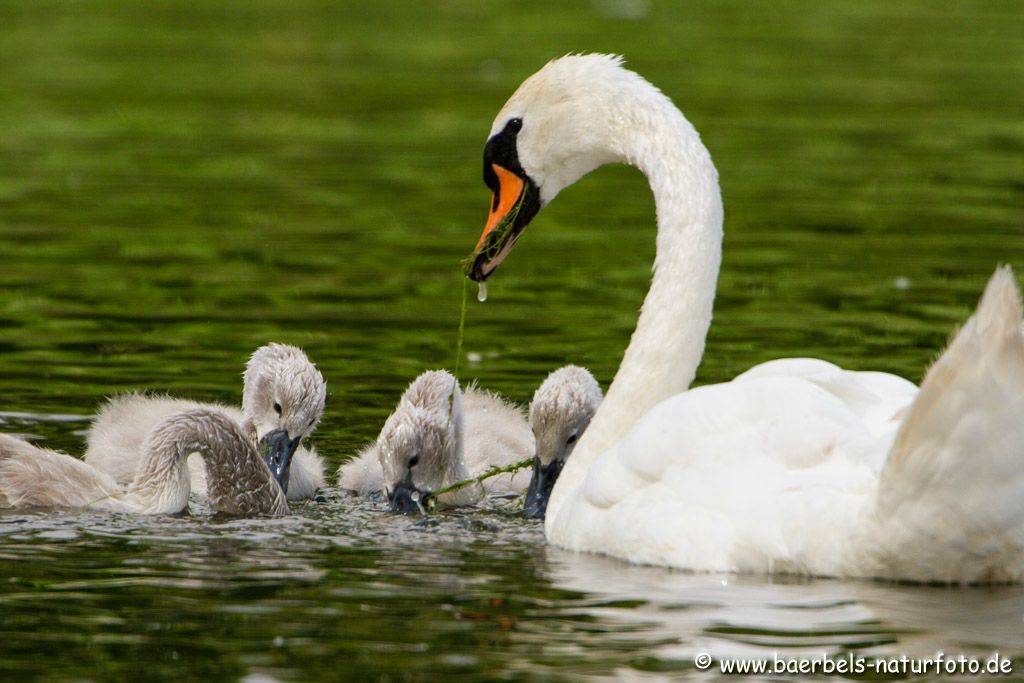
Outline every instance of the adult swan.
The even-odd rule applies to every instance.
[[[1009,268],[996,270],[975,313],[928,373],[919,393],[909,382],[888,374],[847,372],[823,361],[799,359],[766,362],[728,383],[687,390],[702,355],[720,263],[723,213],[715,168],[696,131],[667,97],[613,56],[589,55],[559,58],[525,81],[499,113],[484,151],[484,180],[495,194],[486,227],[467,266],[467,275],[480,282],[489,277],[511,250],[529,221],[563,189],[603,163],[622,162],[637,166],[648,179],[655,198],[658,227],[653,279],[634,333],[608,394],[554,487],[544,528],[549,541],[564,548],[604,553],[633,561],[701,571],[789,572],[947,582],[1017,581],[1024,578],[1024,343],[1019,292]]]

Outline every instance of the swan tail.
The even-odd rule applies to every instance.
[[[919,393],[905,416],[882,471],[876,508],[876,537],[871,541],[880,551],[880,574],[918,580],[962,583],[1024,580],[1024,337],[1021,296],[1011,268],[1003,265],[993,274],[974,313],[926,374]]]

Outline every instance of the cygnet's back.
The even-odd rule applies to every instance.
[[[185,461],[189,453],[200,453],[210,481],[210,503],[214,510],[235,514],[287,514],[288,506],[279,484],[254,448],[250,438],[239,429],[237,424],[217,411],[198,409],[177,413],[159,423],[145,436],[140,464],[130,484],[122,487],[111,477],[83,461],[66,454],[38,447],[22,439],[0,433],[0,507],[67,507],[147,514],[177,513],[188,505],[189,477]]]
[[[530,458],[533,451],[533,437],[526,418],[521,408],[505,400],[496,394],[470,384],[463,396],[464,426],[464,457],[471,476],[477,476],[494,467],[504,467]],[[501,474],[485,481],[485,488],[490,493],[525,492],[531,475],[528,470],[524,469],[514,473]]]
[[[135,476],[146,437],[155,425],[182,411],[197,409],[216,411],[246,430],[252,429],[254,421],[281,423],[289,417],[289,412],[303,416],[297,428],[292,424],[293,437],[303,437],[313,430],[321,415],[326,391],[323,378],[301,349],[283,344],[268,344],[256,350],[248,362],[243,389],[243,399],[252,415],[247,415],[234,406],[134,393],[111,398],[99,411],[89,431],[85,461],[125,486]],[[302,500],[311,497],[324,483],[322,462],[314,447],[299,444],[292,457],[288,474],[288,500]],[[196,455],[188,460],[193,494],[202,499],[207,497],[206,469]],[[281,392],[281,385],[293,385],[290,392]],[[279,424],[267,424],[263,432]],[[254,441],[259,435],[253,432]]]
[[[88,432],[88,450],[83,459],[98,470],[104,472],[123,484],[131,482],[139,465],[146,438],[155,425],[180,412],[202,408],[214,410],[222,413],[237,424],[242,422],[242,412],[235,407],[163,396],[129,393],[111,398],[101,409]],[[202,481],[199,486],[193,485],[193,490],[206,494],[205,471],[200,462],[193,460],[197,467],[196,475]]]

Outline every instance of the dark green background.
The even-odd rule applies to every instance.
[[[481,151],[492,118],[518,83],[549,59],[573,51],[613,51],[671,96],[700,131],[719,169],[726,210],[725,253],[713,325],[698,382],[725,380],[761,360],[809,354],[853,368],[895,371],[915,381],[974,303],[997,262],[1024,268],[1024,6],[1015,2],[718,2],[425,0],[418,2],[104,2],[5,2],[0,5],[0,381],[3,411],[88,415],[107,394],[144,387],[207,400],[238,401],[243,363],[254,348],[270,340],[302,344],[329,380],[328,409],[315,442],[334,467],[376,432],[406,383],[424,368],[453,367],[461,290],[459,265],[482,230],[489,196],[481,181]],[[458,540],[337,501],[284,521],[143,520],[37,513],[1,517],[0,570],[12,595],[0,599],[0,667],[67,678],[136,672],[142,657],[160,653],[153,677],[269,671],[284,679],[328,678],[349,671],[611,671],[608,667],[657,668],[666,653],[659,638],[618,648],[619,621],[560,619],[589,598],[552,588],[540,532],[501,513],[446,521]],[[585,364],[607,385],[632,329],[653,259],[653,204],[643,179],[635,170],[609,167],[567,190],[537,218],[491,286],[487,304],[469,303],[464,349],[483,359],[462,365],[461,375],[525,403],[547,371],[567,362]],[[83,422],[7,419],[2,429],[43,435],[48,445],[79,452]],[[489,611],[491,585],[519,621],[510,632],[491,618],[455,619],[452,604]],[[712,639],[750,625],[729,611],[708,619]],[[597,629],[607,636],[593,652],[568,646]],[[260,655],[277,634],[289,639],[270,661]],[[880,637],[900,651],[899,636],[882,620]],[[406,565],[408,533],[424,544]],[[353,521],[375,530],[352,540]],[[772,629],[764,647],[786,638]],[[564,650],[546,646],[559,633]]]

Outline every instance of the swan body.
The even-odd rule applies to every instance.
[[[342,465],[338,470],[339,487],[361,495],[386,494],[393,508],[408,511],[416,510],[425,497],[456,483],[479,475],[494,467],[503,467],[529,458],[533,445],[530,430],[521,411],[495,394],[470,386],[463,393],[456,378],[445,370],[424,372],[411,383],[386,421],[377,440],[351,461]],[[498,494],[523,491],[529,483],[525,472],[516,472],[491,477],[478,486],[471,486],[437,497],[445,505],[472,505],[488,494]]]
[[[199,453],[205,466],[209,483],[209,501],[214,510],[235,514],[287,514],[288,506],[279,484],[253,447],[251,440],[234,422],[217,411],[195,409],[178,413],[158,423],[145,438],[137,473],[126,487],[118,484],[113,477],[72,456],[39,447],[9,435],[0,435],[0,505],[17,508],[45,506],[84,508],[141,514],[167,514],[180,512],[187,507],[190,485],[187,459],[190,453]]]
[[[186,410],[203,409],[218,412],[259,440],[283,427],[289,435],[286,440],[303,439],[314,430],[322,414],[326,393],[326,385],[320,373],[299,348],[279,344],[269,344],[257,350],[250,359],[244,377],[242,408],[169,397],[129,394],[113,397],[101,409],[89,430],[85,461],[123,485],[134,479],[143,452],[142,446],[150,430],[162,420]],[[287,498],[293,502],[310,498],[324,485],[323,464],[315,449],[298,443],[287,471]],[[192,493],[200,499],[208,497],[206,469],[198,458],[189,458]],[[274,404],[281,406],[282,414],[277,413]]]
[[[667,97],[612,56],[588,55],[557,59],[525,81],[498,115],[485,148],[485,181],[495,193],[492,212],[466,272],[471,278],[485,281],[504,260],[533,216],[565,187],[605,162],[634,164],[647,176],[655,198],[658,231],[652,282],[628,348],[608,393],[553,489],[544,526],[549,542],[569,549],[604,553],[632,561],[703,571],[787,572],[945,582],[1020,581],[1024,576],[1024,354],[1019,293],[1009,268],[996,271],[975,313],[927,375],[920,392],[903,379],[883,373],[848,372],[816,359],[793,359],[763,364],[727,383],[688,390],[703,352],[720,261],[723,217],[716,171],[697,133]]]

